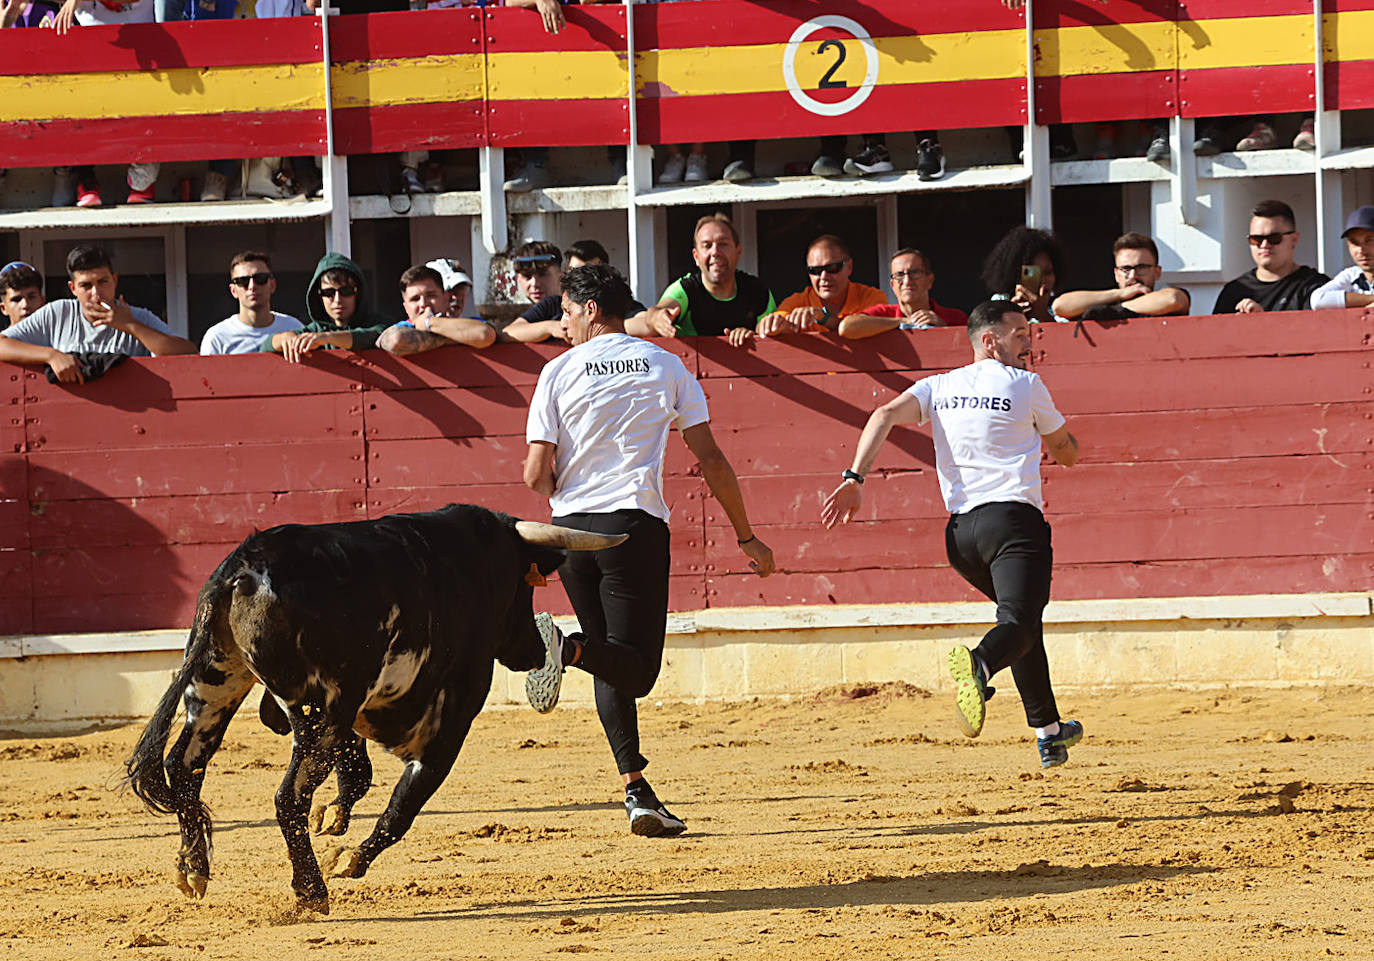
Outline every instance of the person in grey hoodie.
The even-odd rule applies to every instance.
[[[324,255],[318,263],[306,299],[308,322],[301,330],[279,333],[264,339],[261,351],[281,353],[288,362],[298,363],[310,351],[326,348],[339,348],[357,351],[374,348],[380,335],[392,324],[391,320],[373,313],[366,303],[365,279],[361,270],[349,257],[331,252]]]

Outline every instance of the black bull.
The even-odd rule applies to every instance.
[[[624,540],[528,522],[472,505],[452,505],[436,511],[351,523],[282,526],[251,535],[220,564],[200,592],[183,667],[161,700],[127,763],[129,785],[152,811],[177,814],[182,832],[176,883],[187,896],[203,897],[210,874],[212,822],[200,794],[207,767],[239,705],[259,680],[286,706],[293,738],[289,768],[276,794],[276,811],[293,869],[292,885],[301,907],[328,911],[328,891],[306,829],[313,793],[337,766],[339,795],[313,816],[317,832],[343,834],[353,806],[370,787],[372,772],[361,738],[377,741],[407,765],[372,834],[335,865],[337,876],[361,877],[378,854],[399,840],[449,772],[490,688],[494,658],[518,672],[543,664],[543,647],[533,621],[531,565],[546,575],[560,565],[566,549],[601,549]],[[187,719],[170,753],[165,747],[182,698]]]

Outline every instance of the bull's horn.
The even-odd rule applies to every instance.
[[[621,544],[628,538],[629,534],[600,534],[543,523],[527,521],[518,521],[516,525],[517,531],[525,542],[540,546],[586,551],[606,549]]]

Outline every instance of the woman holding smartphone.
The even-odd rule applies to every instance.
[[[990,252],[983,266],[982,277],[992,299],[1003,299],[1013,301],[1032,323],[1061,321],[1051,310],[1057,284],[1065,272],[1064,254],[1057,239],[1051,232],[1019,225],[1007,233]]]

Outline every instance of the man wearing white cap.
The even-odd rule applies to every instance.
[[[387,329],[378,340],[377,346],[395,355],[409,355],[455,344],[484,349],[496,341],[495,329],[479,320],[453,316],[452,297],[439,270],[427,264],[413,266],[402,274],[399,284],[407,319]]]
[[[440,275],[443,290],[449,294],[450,301],[447,317],[463,317],[473,282],[462,263],[457,259],[441,258],[428,262],[424,265],[434,270]]]
[[[1374,304],[1374,206],[1366,205],[1358,208],[1349,215],[1342,238],[1346,240],[1354,266],[1346,268],[1311,295],[1311,309],[1367,307]]]

